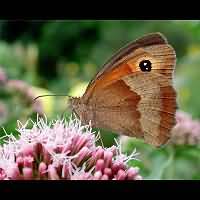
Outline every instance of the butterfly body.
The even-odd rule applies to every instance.
[[[155,33],[143,37],[130,44],[126,47],[122,49],[103,66],[103,68],[89,84],[83,96],[79,98],[73,98],[70,100],[72,109],[80,118],[83,123],[87,123],[91,122],[92,127],[103,128],[121,134],[133,137],[142,138],[148,143],[155,146],[159,146],[167,142],[170,137],[170,132],[175,123],[176,99],[176,93],[172,85],[172,77],[175,64],[175,53],[172,47],[167,42],[165,38],[160,33]]]

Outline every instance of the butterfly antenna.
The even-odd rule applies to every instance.
[[[70,98],[74,98],[72,96],[63,94],[47,94],[45,95],[40,95],[33,99],[33,105],[35,103],[37,99],[44,97],[55,96],[62,96]],[[66,111],[64,111],[61,116],[63,117],[61,118],[63,118]],[[67,108],[69,106],[68,104]]]
[[[38,96],[32,100],[35,102],[38,98],[39,98],[53,96],[63,96],[67,97],[72,98],[72,96],[61,94],[52,94],[50,95],[42,95]]]

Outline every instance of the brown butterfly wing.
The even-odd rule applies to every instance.
[[[140,113],[137,109],[139,101],[140,103],[141,97],[135,92],[130,90],[129,86],[121,79],[105,87],[101,90],[95,92],[91,98],[89,104],[93,106],[93,113],[95,113],[93,116],[92,125],[95,127],[107,129],[117,133],[132,136],[143,137],[143,136],[139,120],[140,118]]]
[[[176,94],[168,79],[162,75],[160,75],[153,73],[148,74],[143,72],[135,72],[137,73],[126,76],[121,79],[116,81],[106,86],[101,90],[95,92],[89,101],[94,108],[92,112],[94,113],[92,122],[94,127],[102,128],[111,130],[117,133],[140,138],[144,138],[147,143],[157,146],[166,143],[170,136],[170,131],[175,122],[176,100]]]
[[[172,128],[175,124],[176,100],[176,92],[170,84],[170,80],[162,75],[157,74],[153,73],[148,74],[143,72],[138,72],[138,73],[124,77],[123,79],[126,84],[129,85],[130,89],[131,90],[138,94],[141,98],[137,105],[137,110],[139,111],[140,115],[139,121],[144,138],[147,143],[157,146],[159,146],[167,142],[170,137],[170,132]]]
[[[139,62],[144,59],[151,59],[152,65],[153,65],[152,69],[155,73],[159,73],[169,77],[169,79],[172,79],[172,76],[176,62],[176,55],[174,50],[168,43],[165,37],[160,33],[153,33],[145,36],[131,43],[118,51],[103,67],[97,74],[93,80],[89,83],[85,93],[83,96],[85,99],[89,98],[94,89],[98,86],[100,87],[107,83],[107,79],[109,83],[126,75],[139,71],[141,71],[139,67]]]
[[[115,57],[104,66],[103,70],[98,73],[93,81],[89,85],[85,93],[81,99],[81,102],[88,107],[87,114],[84,112],[84,121],[92,120],[93,125],[97,127],[109,129],[115,132],[131,136],[144,137],[145,141],[156,146],[158,146],[165,143],[169,137],[170,131],[174,123],[176,104],[176,95],[171,83],[173,70],[175,65],[175,53],[173,49],[160,34],[153,34],[139,39],[140,45],[134,43],[128,47],[128,50],[124,49]],[[151,72],[142,72],[139,66],[140,60],[150,60],[152,64],[152,68]]]
[[[102,75],[107,72],[112,70],[113,69],[118,65],[118,61],[122,60],[124,58],[132,53],[137,49],[141,47],[145,47],[155,45],[167,44],[168,43],[166,38],[162,34],[158,32],[159,33],[154,33],[148,34],[143,37],[136,40],[130,43],[117,51],[102,67],[100,71],[96,74],[95,78],[91,80],[90,84],[88,86],[89,89],[90,85],[91,84]]]

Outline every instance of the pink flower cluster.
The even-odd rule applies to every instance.
[[[34,91],[32,86],[25,82],[21,80],[17,80],[9,79],[4,69],[0,66],[0,89],[4,89],[5,91],[15,95],[18,94],[20,94],[23,98],[23,99],[26,104],[26,106],[30,106],[34,112],[38,113],[41,117],[44,113],[44,109],[42,103],[39,98],[33,105],[33,101],[37,96]],[[1,111],[0,109],[0,113],[1,115]],[[5,106],[6,108],[6,103]]]
[[[176,119],[177,123],[173,129],[172,130],[172,134],[171,143],[179,145],[184,144],[193,145],[200,144],[200,122],[197,120],[192,119],[192,118],[189,114],[182,111],[177,111],[176,115]]]
[[[142,178],[139,174],[139,168],[135,167],[129,167],[127,163],[130,159],[135,159],[136,154],[135,151],[130,155],[128,156],[122,153],[120,145],[114,146],[107,148],[95,145],[98,135],[96,137],[89,124],[83,127],[77,118],[71,119],[67,122],[64,120],[57,120],[49,123],[45,120],[41,118],[38,118],[37,122],[33,122],[33,128],[27,128],[28,122],[24,125],[18,122],[18,127],[19,137],[18,139],[11,134],[6,134],[4,137],[4,144],[0,148],[0,180],[48,180],[58,180],[62,179],[71,180],[141,180]]]
[[[40,100],[35,101],[33,105],[33,100],[37,97],[33,90],[31,86],[25,82],[21,80],[8,80],[6,84],[6,89],[10,91],[16,92],[24,97],[24,101],[25,100],[28,106],[29,104],[32,108],[32,110],[42,116],[44,112],[43,109],[44,111],[42,104]]]

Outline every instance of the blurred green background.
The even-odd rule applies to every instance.
[[[76,96],[80,96],[84,91],[87,85],[90,80],[112,54],[125,44],[148,33],[155,32],[160,32],[164,34],[175,49],[177,54],[177,65],[175,73],[175,86],[178,92],[178,97],[179,109],[190,113],[194,119],[200,119],[200,21],[122,21],[118,20],[114,21],[109,20],[99,21],[91,20],[73,21],[69,20],[61,21],[0,21],[0,126],[5,128],[8,133],[16,133],[16,120],[24,122],[30,117],[34,118],[37,112],[46,114],[49,120],[54,119],[64,113],[70,114],[67,108],[67,97],[50,97],[40,98],[33,106],[32,101],[35,96],[46,94],[66,94]],[[145,179],[200,179],[200,148],[198,145],[194,146],[168,146],[160,149],[156,149],[138,140],[132,140],[124,146],[124,152],[131,152],[135,146],[140,154],[140,161],[134,161],[129,164],[138,165],[141,169],[141,173]],[[114,142],[115,134],[101,130],[102,138],[105,146],[111,146]],[[1,129],[0,136],[6,134]]]

